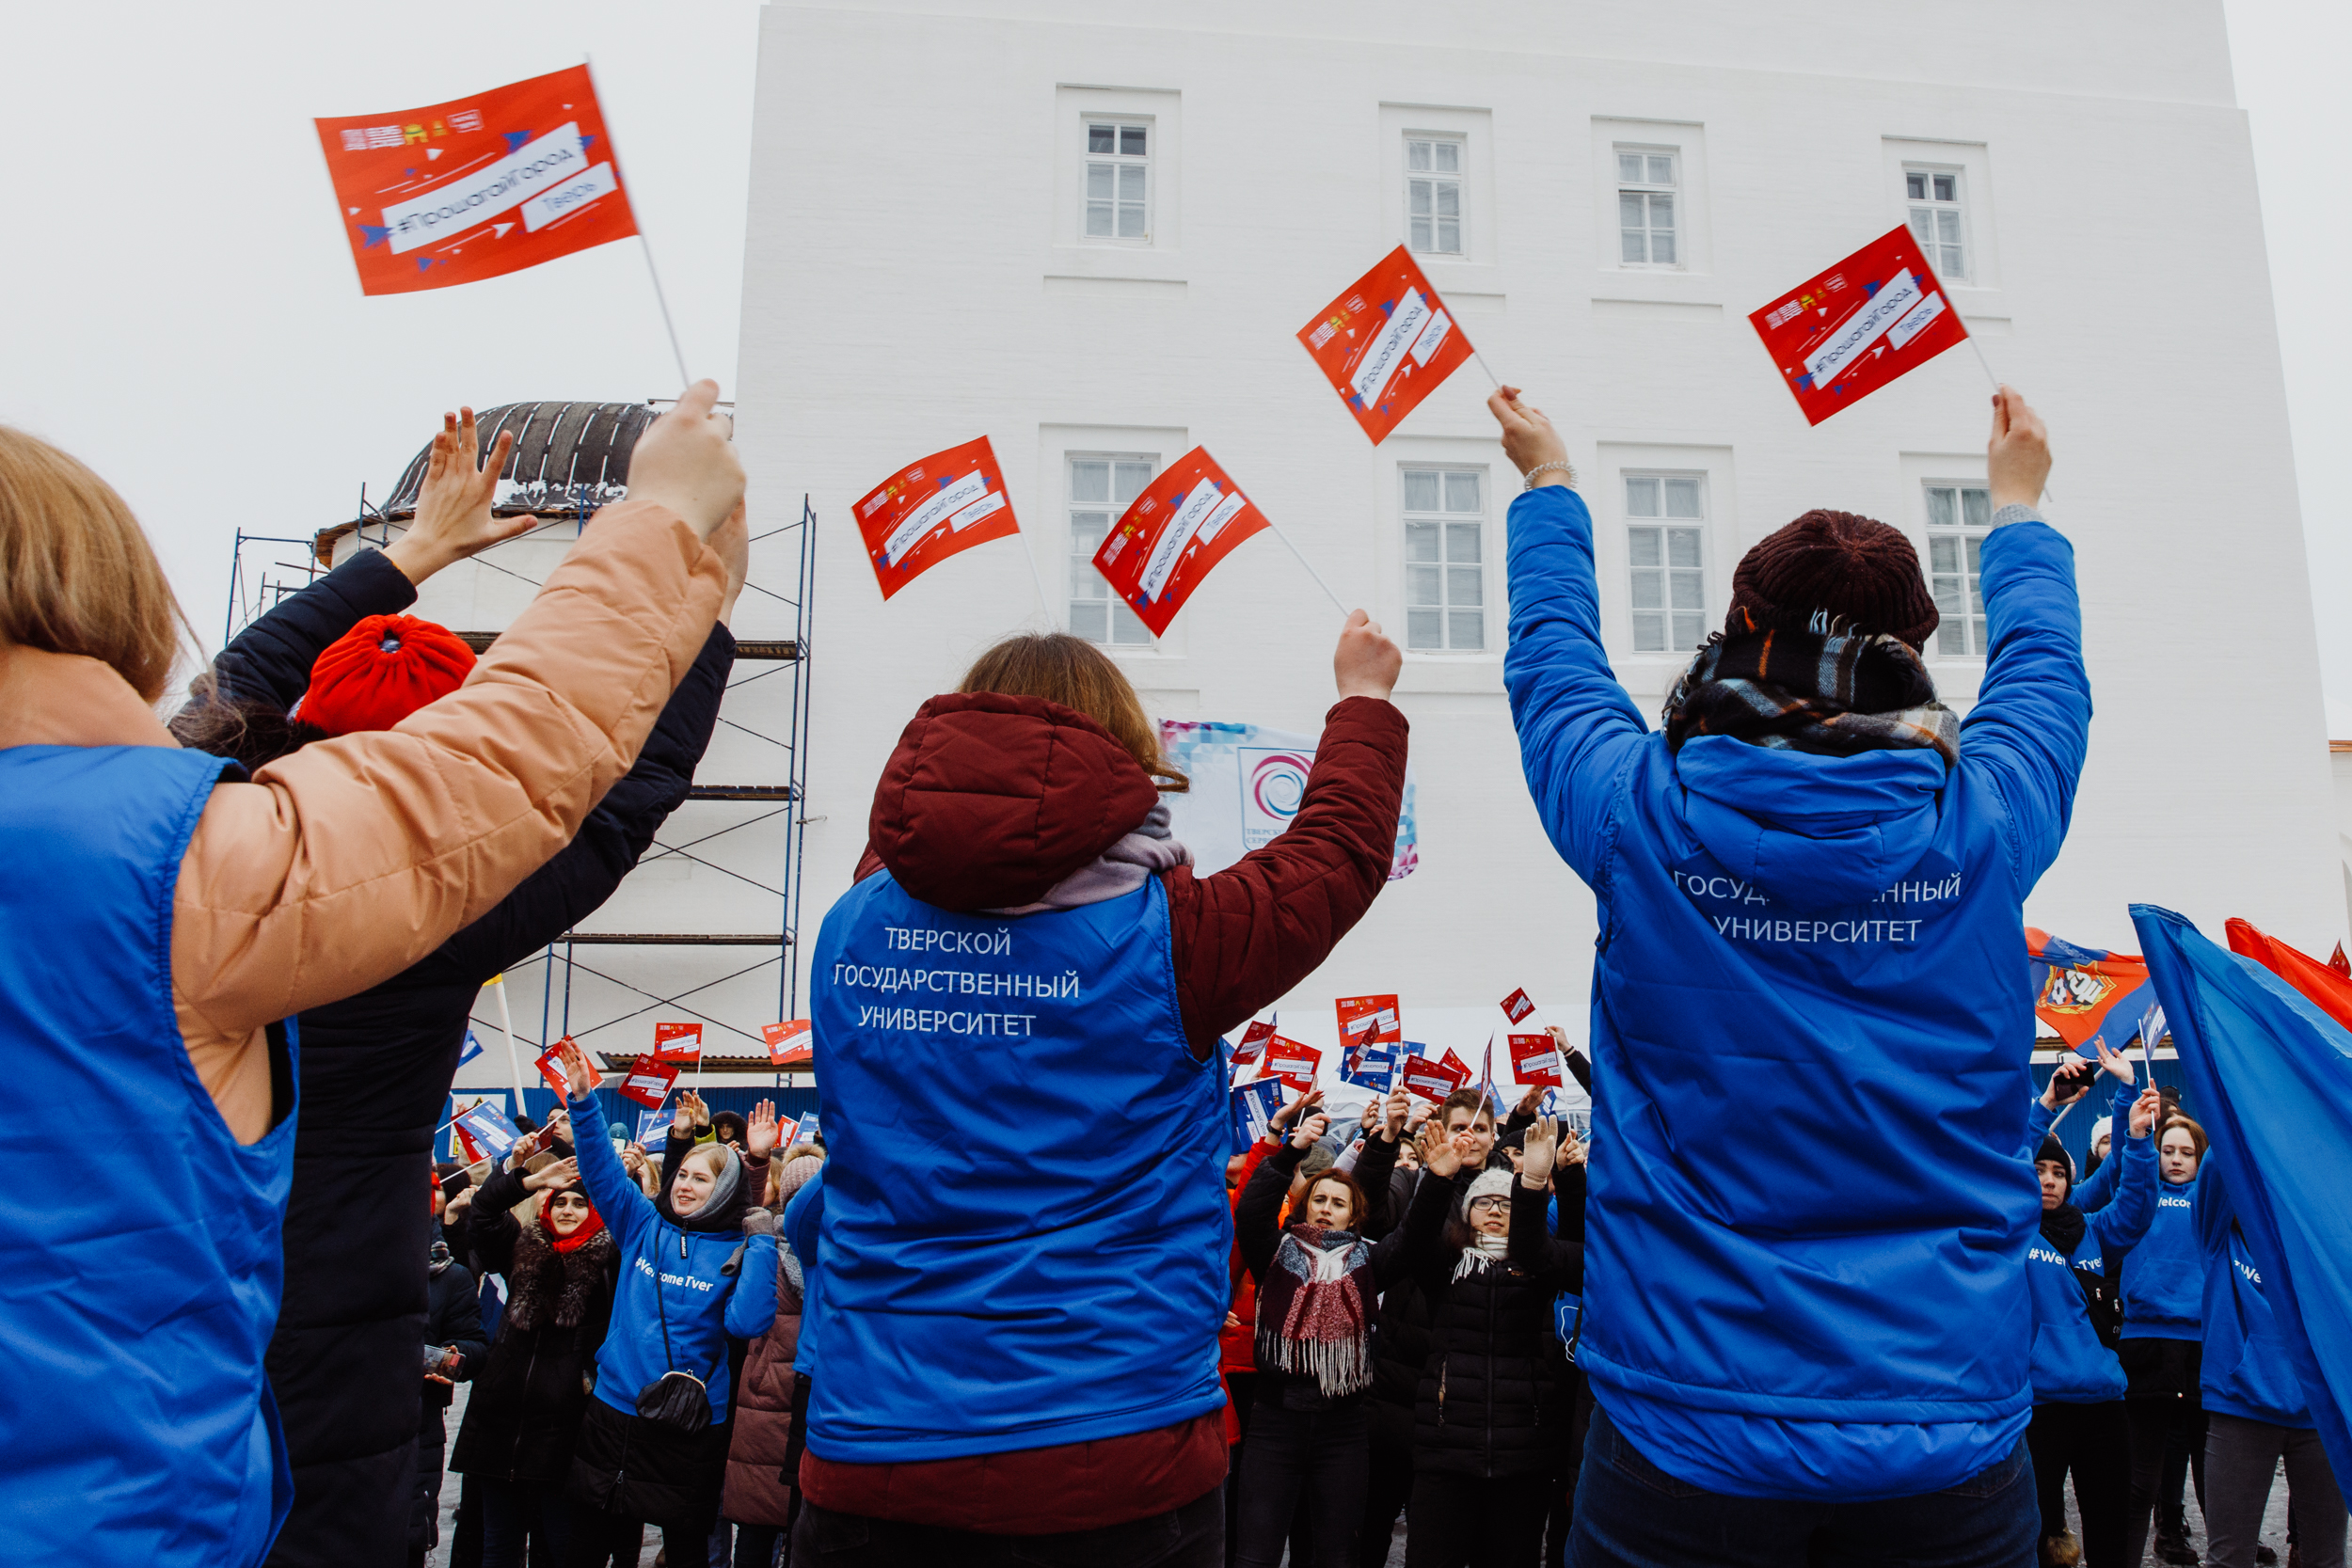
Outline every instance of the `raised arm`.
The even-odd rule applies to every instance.
[[[214,699],[227,703],[262,702],[290,711],[306,690],[316,656],[369,615],[400,613],[415,602],[415,586],[384,550],[365,549],[260,616],[231,640],[213,660]],[[181,711],[187,718],[206,701],[200,695]]]
[[[602,795],[626,770],[707,635],[724,586],[724,565],[704,542],[733,510],[742,484],[740,465],[710,408],[717,388],[706,381],[644,434],[632,457],[632,483],[645,496],[602,511],[539,594],[457,690],[390,729],[320,741],[262,769],[252,784],[225,784],[212,791],[183,857],[175,889],[170,958],[179,1022],[197,1072],[238,1139],[251,1143],[268,1128],[273,1101],[264,1025],[369,987],[411,965],[493,906],[567,841]]]
[[[2129,1133],[2111,1138],[2111,1162],[2122,1168],[2113,1203],[2089,1216],[2089,1227],[2104,1250],[2121,1252],[2133,1246],[2144,1236],[2155,1215],[2157,1204],[2157,1162],[2153,1130],[2160,1117],[2162,1102],[2159,1091],[2153,1085],[2139,1095],[2129,1115]],[[2197,1198],[2199,1220],[2203,1221],[2206,1193],[2202,1182]]]
[[[1297,986],[1363,916],[1385,884],[1393,857],[1406,757],[1407,721],[1387,698],[1401,669],[1402,653],[1359,609],[1343,631],[1333,663],[1341,700],[1329,710],[1299,809],[1284,832],[1225,870],[1201,879],[1181,866],[1166,874],[1181,1015],[1193,1052],[1206,1060],[1218,1037]]]
[[[1235,1238],[1244,1262],[1253,1279],[1263,1282],[1275,1258],[1279,1243],[1279,1220],[1280,1206],[1307,1149],[1321,1133],[1324,1118],[1318,1115],[1304,1118],[1298,1131],[1259,1164],[1243,1188],[1234,1211]]]
[[[1610,668],[1602,644],[1591,517],[1581,499],[1566,483],[1565,444],[1541,411],[1520,402],[1517,388],[1502,388],[1487,403],[1501,425],[1505,454],[1535,485],[1512,500],[1508,515],[1509,642],[1502,668],[1527,781],[1546,832],[1564,860],[1591,886],[1599,886],[1601,837],[1613,784],[1648,732],[1645,722]]]
[[[1541,1286],[1555,1291],[1581,1291],[1582,1245],[1555,1238],[1548,1222],[1549,1187],[1556,1163],[1560,1131],[1557,1117],[1544,1117],[1529,1127],[1522,1146],[1522,1170],[1513,1184],[1507,1254],[1511,1262]]]
[[[624,1252],[637,1244],[647,1229],[658,1223],[658,1214],[650,1201],[622,1164],[609,1137],[590,1136],[579,1140],[576,1156],[583,1186]],[[567,1043],[561,1048],[570,1090],[569,1104],[574,1122],[594,1126],[598,1110],[589,1082],[586,1060],[578,1046]]]
[[[1981,546],[1980,586],[1987,617],[1989,652],[1977,701],[1962,727],[1962,767],[1986,776],[2009,808],[2020,894],[2029,891],[2058,855],[2069,824],[2074,791],[2085,761],[2092,702],[2084,659],[2072,546],[2039,515],[2040,496],[2050,464],[2046,434],[2038,416],[2014,390],[2004,387],[1994,397],[1994,430],[1987,455],[1994,530]]]
[[[1391,1091],[1381,1105],[1381,1116],[1368,1134],[1352,1174],[1366,1194],[1367,1212],[1358,1228],[1368,1241],[1378,1241],[1395,1229],[1399,1217],[1391,1209],[1391,1181],[1409,1109],[1409,1098],[1401,1086]]]
[[[2110,1115],[2110,1157],[2078,1187],[2073,1197],[2074,1205],[2088,1215],[2105,1208],[2115,1196],[2122,1172],[2118,1159],[2122,1152],[2122,1134],[2139,1092],[2127,1077],[2115,1091]],[[2123,1058],[2127,1069],[2130,1060]]]

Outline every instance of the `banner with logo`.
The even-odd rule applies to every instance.
[[[1278,1035],[1268,1040],[1265,1051],[1263,1069],[1267,1077],[1278,1078],[1301,1093],[1313,1089],[1322,1053],[1311,1047]]]
[[[1234,1049],[1232,1060],[1235,1068],[1256,1063],[1263,1053],[1267,1042],[1276,1035],[1275,1022],[1253,1021],[1247,1028]]]
[[[1908,228],[1899,227],[1753,314],[1749,319],[1809,423],[1817,424],[1965,340],[1968,335]]]
[[[813,1066],[812,1022],[808,1019],[797,1019],[763,1025],[762,1032],[774,1067],[781,1069]]]
[[[655,1022],[654,1027],[654,1058],[660,1062],[698,1065],[702,1048],[703,1026],[700,1022]]]
[[[1349,1046],[1343,1056],[1342,1077],[1346,1082],[1385,1095],[1392,1089],[1402,1045],[1396,1042],[1378,1042]]]
[[[1297,332],[1297,337],[1370,439],[1376,444],[1472,354],[1472,348],[1406,247],[1401,245]]]
[[[796,1125],[791,1141],[794,1145],[812,1141],[818,1137],[820,1128],[818,1113],[809,1112],[802,1114]]]
[[[511,1152],[522,1135],[499,1104],[485,1101],[478,1103],[457,1117],[453,1124],[456,1136],[464,1147],[466,1163],[472,1164],[487,1159],[502,1159]]]
[[[1402,1041],[1401,1011],[1397,993],[1338,998],[1335,1003],[1340,1038],[1343,1046],[1359,1046],[1375,1043]]]
[[[1242,543],[1270,525],[1202,446],[1194,448],[1151,482],[1113,527],[1092,559],[1096,570],[1153,633],[1161,637],[1184,604],[1215,566]]]
[[[1440,1102],[1470,1080],[1470,1070],[1449,1048],[1441,1058],[1434,1059],[1419,1054],[1406,1056],[1401,1062],[1403,1085],[1410,1095],[1434,1102]]]
[[[1161,797],[1171,812],[1171,831],[1193,853],[1197,875],[1209,876],[1274,840],[1291,825],[1300,808],[1316,752],[1317,738],[1249,723],[1164,721],[1159,726],[1163,752],[1193,781],[1191,790]],[[1407,877],[1418,865],[1415,774],[1408,761],[1389,879]]]
[[[679,1073],[677,1065],[662,1063],[651,1054],[644,1054],[634,1060],[617,1089],[619,1095],[644,1106],[658,1108],[665,1101]]]
[[[885,601],[928,569],[968,548],[1019,532],[1003,473],[987,436],[926,456],[893,475],[855,503],[855,514],[869,561]]]
[[[638,233],[587,68],[581,65],[421,108],[317,119],[316,126],[364,294],[387,294],[450,286],[510,273]]]
[[[1523,1022],[1537,1010],[1522,987],[1502,1000],[1500,1006],[1514,1025]]]
[[[534,1065],[554,1092],[560,1103],[568,1102],[570,1096],[568,1078],[561,1057],[564,1048],[576,1044],[567,1035],[534,1059]],[[582,1058],[590,1083],[590,1092],[603,1084],[604,1074],[583,1052]]]
[[[636,1121],[635,1142],[641,1147],[651,1148],[657,1142],[666,1143],[666,1128],[675,1123],[675,1112],[665,1104],[640,1110]]]
[[[1564,1086],[1564,1061],[1549,1033],[1531,1034],[1515,1033],[1508,1036],[1507,1041],[1514,1079],[1522,1085],[1541,1085],[1555,1088]]]
[[[1266,1135],[1271,1117],[1280,1110],[1283,1102],[1283,1080],[1268,1076],[1231,1090],[1232,1120],[1232,1150],[1240,1154]]]
[[[2077,946],[2036,928],[2026,928],[2036,1016],[2081,1057],[2096,1061],[2099,1044],[2121,1053],[2139,1031],[2146,1011],[2155,1001],[2147,965],[2139,956]]]

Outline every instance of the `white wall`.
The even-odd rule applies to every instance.
[[[1413,657],[1397,699],[1412,721],[1422,861],[1285,1006],[1327,1029],[1331,996],[1393,989],[1415,1009],[1478,1009],[1522,984],[1581,1037],[1593,931],[1592,900],[1544,843],[1522,781],[1500,681],[1502,509],[1515,488],[1467,368],[1375,450],[1334,401],[1291,335],[1401,237],[1393,142],[1403,128],[1468,128],[1473,148],[1471,258],[1427,268],[1490,363],[1562,423],[1612,557],[1626,465],[1705,471],[1712,503],[1708,606],[1720,619],[1738,552],[1810,506],[1857,510],[1922,532],[1921,480],[1981,475],[1987,385],[1961,349],[1817,429],[1806,428],[1742,318],[1900,218],[1899,162],[1928,154],[1966,169],[1988,285],[1953,293],[1994,363],[2047,414],[2059,457],[2051,516],[2076,543],[2098,717],[2067,851],[2028,904],[2030,920],[2083,942],[2131,948],[2126,901],[2163,902],[2213,928],[2234,913],[2321,953],[2345,927],[2310,610],[2255,187],[2217,4],[2093,5],[1836,14],[1769,5],[1269,8],[1207,0],[1168,11],[1130,2],[972,4],[768,7],[763,24],[742,317],[740,428],[759,509],[774,514],[811,491],[820,514],[806,932],[851,875],[876,775],[907,716],[998,634],[1038,621],[1027,567],[1009,541],[960,556],[883,605],[859,546],[848,503],[914,457],[987,434],[1051,582],[1066,575],[1062,451],[1205,443],[1346,597],[1402,626],[1397,463],[1438,458],[1488,468],[1489,655]],[[1200,592],[1161,647],[1119,657],[1159,713],[1314,728],[1328,700],[1332,611],[1270,535],[1243,547]],[[1672,275],[1613,268],[1602,121],[1645,121],[1704,181],[1704,252]],[[1136,249],[1080,245],[1072,198],[1078,103],[1163,115],[1179,143],[1158,191],[1160,244]],[[1653,714],[1679,659],[1616,650],[1620,675]],[[1937,659],[1947,697],[1964,705],[1981,664]]]

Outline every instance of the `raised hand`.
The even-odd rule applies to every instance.
[[[1534,1115],[1540,1109],[1544,1089],[1544,1085],[1534,1085],[1527,1088],[1515,1109],[1515,1114]]]
[[[707,541],[713,550],[719,554],[727,570],[727,584],[717,619],[721,625],[730,624],[735,606],[748,575],[750,539],[745,502],[739,501],[734,511]]]
[[[527,1191],[541,1191],[548,1188],[575,1184],[579,1179],[579,1164],[576,1157],[553,1163],[525,1177],[522,1183]]]
[[[746,1150],[752,1158],[764,1158],[775,1148],[780,1133],[773,1101],[762,1100],[755,1104],[746,1122]]]
[[[1328,1117],[1317,1111],[1303,1117],[1288,1140],[1295,1148],[1307,1149],[1323,1137],[1328,1128]]]
[[[1506,386],[1498,388],[1487,400],[1487,406],[1502,427],[1502,444],[1508,458],[1523,476],[1539,466],[1567,463],[1565,444],[1547,416],[1539,409],[1520,402],[1520,388]],[[1564,467],[1555,467],[1539,476],[1536,484],[1566,483],[1570,476]]]
[[[1561,1132],[1563,1140],[1558,1159],[1571,1164],[1583,1165],[1588,1162],[1589,1147],[1584,1139],[1572,1128],[1563,1127]]]
[[[2102,1040],[2097,1043],[2100,1069],[2119,1079],[2122,1084],[2129,1085],[2137,1081],[2133,1059],[2122,1053],[2110,1051]]]
[[[1343,698],[1360,695],[1388,700],[1402,670],[1402,650],[1362,609],[1354,610],[1343,629],[1334,654],[1334,668],[1338,695]]]
[[[1416,1148],[1422,1165],[1429,1174],[1443,1179],[1450,1179],[1460,1169],[1463,1163],[1462,1153],[1435,1120],[1423,1122],[1416,1142]]]
[[[732,437],[731,421],[714,413],[719,387],[707,378],[690,385],[676,404],[644,431],[631,452],[628,481],[628,499],[654,501],[677,515],[700,537],[708,541],[742,501],[747,481]]]
[[[2129,1116],[2130,1136],[2145,1137],[2163,1117],[2163,1101],[2160,1089],[2153,1085],[2142,1091],[2132,1106]]]
[[[1385,1101],[1383,1136],[1391,1143],[1397,1142],[1406,1126],[1411,1111],[1411,1097],[1402,1085],[1391,1089]]]
[[[525,532],[540,522],[534,515],[495,518],[491,511],[497,482],[514,444],[513,433],[501,431],[485,459],[478,464],[479,440],[473,409],[467,407],[458,415],[444,414],[444,427],[435,436],[413,522],[402,538],[385,549],[386,556],[416,585],[447,565]]]
[[[2042,1098],[2042,1105],[2053,1110],[2071,1104],[2088,1092],[2098,1069],[2090,1063],[2079,1058],[2071,1058],[2055,1069]]]
[[[442,1217],[443,1224],[452,1225],[462,1223],[469,1213],[474,1189],[469,1187],[446,1200]]]
[[[593,1083],[583,1053],[578,1045],[566,1039],[559,1042],[557,1049],[564,1068],[571,1099],[575,1101],[586,1100],[592,1092]]]
[[[2038,506],[2052,462],[2046,428],[2039,416],[2014,389],[2004,384],[1994,394],[1992,434],[1988,445],[1988,479],[1992,503],[1995,509],[2009,504]]]
[[[1541,1117],[1527,1130],[1523,1140],[1524,1159],[1520,1172],[1523,1185],[1539,1188],[1548,1184],[1554,1167],[1559,1145],[1559,1128],[1557,1117]]]

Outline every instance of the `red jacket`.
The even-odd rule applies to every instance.
[[[907,727],[878,784],[860,879],[884,867],[917,899],[957,911],[1022,907],[1095,861],[1147,816],[1158,799],[1152,781],[1099,724],[1045,700],[980,693],[932,698]],[[1168,894],[1177,994],[1186,1037],[1204,1059],[1220,1037],[1279,998],[1311,973],[1367,911],[1385,883],[1391,860],[1406,761],[1407,722],[1391,703],[1359,696],[1331,707],[1299,810],[1287,832],[1227,869],[1203,878],[1182,866],[1161,874]],[[1221,1411],[1174,1427],[1096,1442],[922,1464],[856,1465],[804,1455],[800,1479],[808,1500],[834,1512],[1005,1534],[1052,1533],[1101,1528],[1177,1509],[1223,1482],[1228,1458]]]

